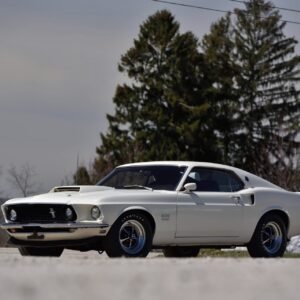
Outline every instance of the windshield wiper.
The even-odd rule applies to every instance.
[[[148,190],[153,191],[153,189],[142,185],[126,185],[124,186],[118,186],[115,188],[120,189],[144,189]]]

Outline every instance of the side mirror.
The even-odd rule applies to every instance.
[[[191,192],[196,190],[197,188],[197,187],[196,183],[188,183],[184,185],[184,188],[186,192]]]

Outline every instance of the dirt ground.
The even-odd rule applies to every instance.
[[[169,259],[160,257],[156,254],[151,254],[147,259],[110,259],[95,252],[82,253],[69,251],[65,251],[60,258],[39,258],[21,257],[16,249],[0,248],[0,275],[1,299],[10,300],[28,299],[32,300],[83,299],[120,299],[124,300],[151,299],[187,299],[191,300],[196,299],[244,299],[273,299],[299,299],[300,260],[294,259],[261,259],[257,260],[245,258],[241,259],[223,258]]]

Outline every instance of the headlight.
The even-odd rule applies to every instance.
[[[17,220],[17,212],[13,209],[11,209],[9,213],[9,220],[14,222],[15,221]]]
[[[73,218],[73,212],[71,208],[67,208],[65,212],[65,213],[67,220],[72,220]]]
[[[96,206],[94,206],[91,210],[91,217],[95,220],[99,218],[101,214],[100,209]]]

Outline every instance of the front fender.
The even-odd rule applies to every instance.
[[[144,211],[151,215],[152,215],[150,211],[144,207],[142,206],[130,206],[128,207],[127,207],[124,209],[122,211],[119,216],[119,217],[124,213],[129,211],[138,210]]]
[[[121,207],[118,209],[114,209],[114,206],[110,207],[110,206],[103,207],[105,212],[104,213],[104,221],[109,224],[111,228],[120,218],[123,214],[133,211],[139,211],[143,212],[151,218],[155,227],[155,220],[154,216],[152,212],[146,208],[142,206],[136,205],[132,205],[134,206],[125,206]]]

